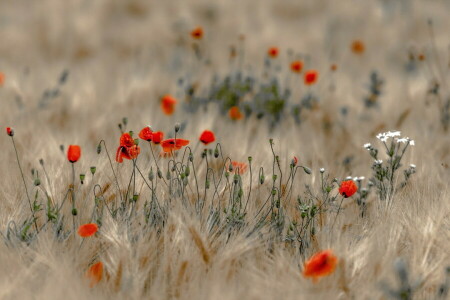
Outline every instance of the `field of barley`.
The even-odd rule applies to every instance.
[[[166,1],[124,0],[0,0],[0,217],[0,299],[374,299],[449,299],[450,291],[450,1],[441,0],[339,0],[170,0]]]

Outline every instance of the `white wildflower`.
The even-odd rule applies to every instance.
[[[361,176],[357,178],[357,181],[361,181],[365,179],[365,177],[363,176]]]
[[[395,132],[387,131],[389,132],[385,133],[387,137],[393,137],[400,136],[401,134],[401,132],[399,131],[393,131]]]
[[[376,160],[373,162],[377,165],[381,165],[383,162],[383,160],[379,159],[381,160]]]
[[[415,169],[416,167],[416,165],[414,164],[410,164],[410,168]]]
[[[366,145],[365,143],[363,147],[366,148],[364,149],[370,150],[371,146],[372,147],[371,143],[366,143]]]
[[[324,173],[325,171],[325,169],[324,168],[320,168],[320,173]]]

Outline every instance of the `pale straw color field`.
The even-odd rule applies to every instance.
[[[450,92],[449,55],[450,1],[251,0],[185,1],[71,0],[0,0],[0,72],[5,75],[0,91],[1,158],[0,163],[0,299],[448,299],[450,256],[450,131],[448,127]],[[295,121],[288,106],[272,127],[266,117],[259,119],[253,114],[237,121],[230,120],[225,110],[215,103],[201,104],[193,113],[185,90],[192,86],[196,94],[208,100],[214,75],[221,79],[239,71],[259,83],[276,76],[281,87],[290,89],[293,106],[309,93],[319,99],[311,108],[302,110],[300,124]],[[173,138],[175,123],[182,124],[178,137],[189,140],[194,155],[186,190],[179,184],[185,179],[173,178],[175,194],[163,183],[170,158],[158,158],[160,146],[152,145],[164,177],[158,179],[155,162],[146,141],[141,140],[138,163],[142,176],[134,168],[131,159],[119,164],[114,159],[121,133],[117,125],[126,116],[127,128],[138,134],[147,124]],[[415,141],[405,152],[400,170],[389,180],[398,188],[411,164],[416,166],[405,187],[392,190],[385,200],[372,188],[362,217],[355,196],[343,199],[336,187],[348,176],[366,178],[360,182],[365,187],[373,176],[374,160],[363,146],[367,142],[380,149],[380,159],[388,163],[382,142],[376,138],[377,133],[398,130]],[[206,147],[214,151],[217,141],[222,146],[219,159],[208,153],[209,167],[218,175],[226,157],[251,165],[240,177],[230,172],[229,182],[205,189],[206,163],[198,137],[205,128],[214,131],[217,140]],[[338,178],[329,194],[338,198],[320,213],[304,235],[290,229],[293,221],[303,224],[297,199],[315,199],[316,203],[326,203],[321,187],[321,167],[330,180]],[[338,260],[333,272],[317,281],[304,277],[304,264],[313,254],[330,248]],[[307,88],[301,75],[291,72],[289,49],[303,60],[305,69],[318,70],[318,82]],[[69,144],[81,145],[81,158],[73,164],[76,174],[74,189],[78,216],[72,217],[72,166],[65,155]],[[138,199],[125,204],[124,211],[114,217],[107,211],[124,198],[129,181]],[[76,232],[79,225],[96,222],[102,206],[104,211],[96,235],[82,239]],[[375,70],[383,82],[380,93],[370,107],[363,100],[371,94],[370,74]],[[159,104],[162,95],[172,94],[178,101],[174,114],[165,116]],[[103,262],[102,279],[93,285],[85,275],[91,264]],[[301,168],[289,184],[292,157],[298,157],[298,165],[312,169],[310,175]],[[11,138],[4,130],[11,126],[27,189],[25,190]],[[230,209],[224,212],[231,198],[246,214],[231,216]],[[175,158],[185,173],[187,161],[183,147]],[[202,40],[194,40],[189,33],[199,25],[205,30]],[[351,51],[352,41],[363,41],[365,48],[362,54]],[[61,208],[54,220],[49,221],[47,211],[50,206]],[[155,207],[147,216],[148,206],[155,196],[165,213]],[[34,223],[27,196],[33,201],[38,190]],[[150,169],[158,186],[153,193],[148,187]],[[281,202],[264,205],[274,189]],[[279,57],[267,58],[268,47],[279,47]],[[273,168],[274,159],[269,138],[281,165]],[[229,58],[232,44],[237,50],[237,57]],[[260,184],[260,167],[264,168],[265,182]],[[307,194],[305,184],[311,187],[317,197]],[[102,151],[97,155],[97,146],[103,138]],[[111,155],[114,175],[105,151]],[[264,69],[265,60],[270,62],[271,70]],[[90,171],[91,165],[97,167],[94,177]],[[244,195],[236,198],[236,186]],[[86,174],[83,185],[77,177]],[[34,184],[38,171],[40,186]],[[120,196],[114,174],[119,178]],[[198,200],[205,199],[202,210]]]

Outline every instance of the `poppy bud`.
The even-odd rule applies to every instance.
[[[82,185],[84,183],[85,175],[86,174],[80,174],[80,181]]]
[[[72,215],[75,216],[78,214],[78,213],[76,208],[73,208],[72,211]]]
[[[96,167],[95,166],[91,166],[90,169],[92,175],[94,175],[96,171]]]
[[[311,169],[307,167],[303,167],[305,173],[309,175],[312,173]]]
[[[100,154],[102,150],[101,143],[99,143],[97,147],[97,154]]]
[[[189,166],[186,166],[185,171],[185,175],[188,176],[190,175],[190,170]]]
[[[193,154],[191,153],[189,153],[189,161],[192,162],[193,162]]]
[[[128,118],[126,117],[125,116],[122,120],[122,123],[126,126],[128,122]]]
[[[42,159],[40,159],[39,162],[42,167],[44,164],[44,160]]]
[[[179,132],[181,125],[180,127],[180,123],[176,123],[175,126],[175,131],[176,133]]]
[[[263,175],[261,175],[260,178],[260,184],[263,184],[265,180],[265,176]]]
[[[37,178],[34,180],[34,184],[35,186],[39,186],[40,184],[41,183],[39,178]]]
[[[60,147],[61,152],[65,153],[64,152],[64,148],[65,150],[64,145],[61,144]]]
[[[134,194],[132,199],[134,202],[138,202],[137,201],[139,197],[139,195],[138,194]]]
[[[150,181],[153,181],[154,177],[153,169],[151,168],[150,172],[149,173],[148,177]]]
[[[162,178],[162,173],[160,169],[158,167],[157,174],[160,179]]]
[[[205,184],[205,188],[208,189],[209,189],[210,185],[210,181],[208,180],[206,180]]]
[[[248,158],[249,163],[250,162],[252,162],[252,157],[250,155]]]
[[[6,129],[7,134],[12,137],[13,135],[14,137],[14,130],[12,128],[8,127]]]

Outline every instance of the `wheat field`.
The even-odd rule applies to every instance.
[[[0,0],[0,74],[0,115],[2,152],[0,162],[0,299],[448,299],[450,284],[450,128],[450,106],[449,1],[255,0],[192,0],[150,1],[138,0],[56,1]],[[315,253],[331,248],[338,261],[332,273],[317,280],[305,276],[305,264]],[[169,138],[189,139],[189,146],[160,157],[162,147],[138,138],[139,131],[149,125]],[[140,154],[133,160],[115,161],[121,134],[130,131],[139,142]],[[338,187],[345,179],[358,183],[358,193],[345,198]],[[174,113],[163,113],[161,97],[171,94],[177,101]],[[77,234],[79,225],[98,223],[98,232],[87,238]],[[80,145],[81,156],[75,164],[67,161],[68,145]],[[101,276],[94,282],[87,271],[96,261],[104,264]],[[213,130],[216,141],[204,146],[198,139],[203,130]],[[304,84],[305,70],[317,71],[318,82]],[[385,147],[407,147],[399,159]],[[239,108],[244,117],[231,120],[230,106]],[[292,72],[290,62],[302,61],[303,72]],[[191,31],[199,26],[205,33],[200,39],[193,37]],[[272,58],[267,50],[273,46],[280,52]],[[397,140],[394,133],[397,129],[406,140]],[[384,145],[382,132],[392,132]],[[13,127],[13,138],[4,130]]]

